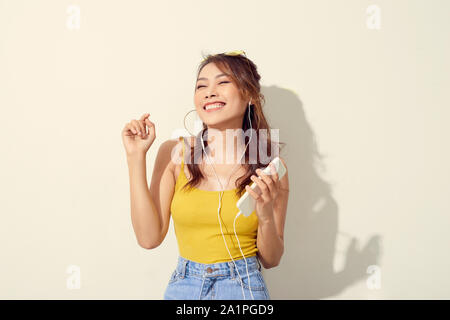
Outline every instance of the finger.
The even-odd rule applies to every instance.
[[[277,173],[275,165],[272,162],[271,165],[271,172],[272,172],[271,176],[274,182],[275,190],[276,191],[274,196],[276,196],[277,195],[281,185],[281,182],[280,182],[278,173]]]
[[[139,122],[142,123],[143,127],[144,128],[142,137],[145,138],[148,136],[147,128],[145,120],[148,118],[149,114],[150,113],[146,113],[142,115]]]
[[[146,121],[145,122],[148,127],[148,134],[154,136],[155,136],[155,127],[153,122],[151,122],[148,118],[144,120]]]
[[[146,113],[142,115],[140,119],[140,120],[144,121],[143,120],[149,116],[149,113]]]
[[[246,190],[250,195],[251,196],[256,200],[259,200],[260,196],[261,195],[259,195],[253,190],[251,188],[248,184],[245,188]]]
[[[143,137],[145,131],[143,125],[143,123],[142,122],[137,120],[133,120],[134,127],[137,129],[138,133],[139,136]]]
[[[136,120],[132,120],[131,123],[131,124],[134,129],[136,133],[136,135],[139,135],[140,129]]]
[[[147,133],[147,127],[144,121],[143,120],[141,121],[141,120],[139,121],[143,128],[143,131],[142,138],[146,138],[148,134]]]
[[[265,182],[261,180],[261,179],[254,175],[252,175],[251,178],[252,181],[257,184],[261,192],[260,196],[261,196],[265,199],[269,199],[270,197],[269,190]]]
[[[132,123],[127,123],[126,128],[130,133],[135,135],[137,133],[136,131],[131,124]]]
[[[139,120],[138,122],[139,126],[141,129],[141,138],[144,138],[146,135],[146,128],[144,122],[144,121]]]
[[[256,168],[256,172],[260,178],[264,181],[267,186],[269,190],[268,191],[272,194],[274,191],[274,182],[271,175],[266,175],[266,174],[262,172],[262,170],[258,168],[257,170]]]
[[[272,174],[271,175],[273,179],[273,180],[276,184],[279,180],[279,176],[277,172],[274,164],[272,163],[270,163],[271,171]]]

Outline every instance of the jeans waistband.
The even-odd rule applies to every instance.
[[[179,255],[176,269],[182,278],[186,275],[195,275],[205,277],[212,277],[225,276],[233,278],[236,274],[236,266],[238,271],[241,276],[247,272],[246,263],[247,261],[248,273],[252,272],[256,270],[261,270],[261,265],[257,256],[253,256],[239,259],[235,259],[233,263],[233,261],[219,263],[205,264],[192,261],[185,258]]]

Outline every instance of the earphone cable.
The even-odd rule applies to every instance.
[[[224,189],[218,177],[214,167],[211,162],[207,153],[204,147],[203,138],[203,133],[201,140],[203,151],[204,151],[208,161],[212,167],[215,175],[218,181],[222,191],[219,195],[219,199],[218,218],[221,231],[225,245],[230,257],[233,262],[240,279],[242,292],[245,300],[245,294],[244,294],[242,278],[237,267],[235,262],[229,250],[224,236],[220,219],[221,199],[223,195]],[[240,250],[243,257],[246,265],[247,276],[249,283],[250,287],[250,280],[248,270],[248,265],[245,256],[242,251],[239,240],[236,233],[235,227],[235,223],[236,219],[241,213],[240,211],[236,216],[233,224],[234,226],[234,232],[237,239]],[[239,162],[241,161],[243,156],[244,156],[252,137],[252,128],[250,116],[250,107],[251,101],[250,99],[249,106],[248,116],[251,130],[250,133],[250,138],[244,150],[244,151],[239,160]],[[251,288],[249,288],[253,301],[254,299]],[[228,180],[229,181],[233,173],[234,168]],[[235,167],[239,164],[238,162]]]

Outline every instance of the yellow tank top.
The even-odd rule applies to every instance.
[[[180,190],[189,181],[184,171],[185,148],[184,138],[180,137],[183,144],[183,154],[180,172],[177,179],[171,206],[171,212],[180,255],[185,258],[195,262],[208,264],[232,261],[226,247],[220,228],[218,213],[220,191],[209,191],[196,188]],[[239,199],[235,193],[237,189],[223,191],[220,214],[222,229],[229,250],[234,260],[243,258],[238,245],[233,226],[234,219],[239,210],[235,205]],[[256,244],[258,224],[257,214],[254,212],[248,217],[241,215],[235,220],[236,231],[242,251],[246,257],[255,256],[258,250]]]

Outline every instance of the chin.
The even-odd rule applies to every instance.
[[[216,121],[207,121],[203,123],[205,123],[207,127],[214,129],[215,128],[221,128],[226,125],[226,120],[220,120]]]

